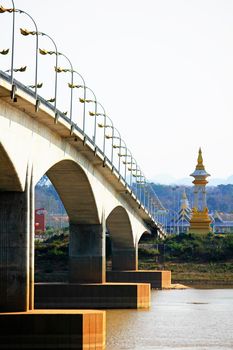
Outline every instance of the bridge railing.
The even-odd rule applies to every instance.
[[[73,64],[67,56],[59,51],[55,42],[49,35],[38,30],[36,23],[32,17],[25,11],[16,8],[13,0],[11,0],[11,7],[4,7],[0,5],[0,27],[2,15],[12,15],[12,28],[11,49],[2,47],[0,42],[0,76],[11,84],[11,97],[14,101],[16,97],[16,89],[20,88],[35,99],[35,112],[38,112],[41,104],[45,104],[54,114],[56,123],[60,117],[70,123],[71,136],[75,130],[84,135],[85,139],[94,146],[95,150],[101,153],[105,163],[110,163],[112,168],[119,178],[124,181],[126,189],[133,194],[140,207],[146,211],[156,224],[160,233],[165,234],[165,226],[161,213],[166,213],[165,209],[155,192],[152,185],[146,177],[111,119],[106,112],[103,106],[98,100],[93,90],[87,86],[83,77],[78,71],[74,69]],[[35,47],[32,52],[35,57],[33,77],[28,75],[24,80],[24,75],[28,66],[22,66],[18,67],[15,57],[16,53],[16,49],[24,51],[24,57],[28,57],[33,55],[25,53],[23,44],[26,44],[22,39],[20,42],[20,48],[16,47],[16,22],[15,15],[26,15],[34,26],[33,30],[18,28],[17,34],[25,36],[31,36],[35,38]],[[63,85],[62,94],[62,98],[60,98],[61,92],[58,77],[59,73],[68,73],[70,77],[70,81],[66,85],[69,95],[68,112],[62,112],[59,108],[64,100],[65,89]],[[43,70],[39,70],[39,54],[45,56],[47,55],[55,58],[55,65],[54,69],[46,70],[46,74],[43,74]],[[43,88],[43,83],[38,83],[38,77],[43,76],[44,80],[49,75],[48,91],[52,91],[52,97],[48,99],[41,97],[38,93],[38,89]],[[44,37],[53,44],[53,51],[51,51],[39,48],[39,37]],[[69,68],[59,66],[60,58],[68,62]],[[74,91],[76,88],[79,92],[79,98],[74,99]],[[15,79],[16,74],[21,74],[21,82]],[[28,85],[25,80],[31,81],[34,80],[33,85]],[[43,69],[46,61],[43,58]],[[10,56],[10,62],[6,58]],[[3,69],[5,64],[7,69]],[[77,77],[77,83],[74,77]]]

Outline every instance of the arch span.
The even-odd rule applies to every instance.
[[[80,224],[100,224],[97,207],[93,192],[89,181],[83,169],[75,162],[71,160],[62,160],[57,163],[50,168],[46,173],[46,174],[56,189],[61,199],[69,217],[70,222]]]
[[[140,232],[140,233],[137,237],[137,243],[139,243],[141,239],[145,238],[146,240],[148,237],[148,240],[151,236],[151,232],[148,231],[150,230],[145,230],[147,231]]]
[[[132,227],[129,216],[126,210],[120,206],[116,206],[109,215],[106,221],[106,225],[108,230],[110,234],[112,245],[112,270],[133,270],[137,269],[137,247],[134,242],[134,238]]]
[[[10,158],[4,148],[2,144],[0,142],[0,191],[23,191],[22,185],[19,178],[16,170]]]
[[[133,248],[134,246],[134,242],[132,228],[128,213],[127,212],[122,206],[116,206],[111,212],[108,217],[106,221],[106,225],[109,232],[112,240],[113,246],[119,249],[125,247],[129,248]]]

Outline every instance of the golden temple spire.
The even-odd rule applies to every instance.
[[[189,231],[193,233],[209,233],[211,230],[210,223],[211,225],[211,220],[209,216],[206,198],[206,184],[209,182],[205,179],[211,175],[207,173],[203,164],[203,161],[201,148],[199,148],[197,163],[195,171],[191,175],[194,179],[193,184],[195,185],[194,190],[194,201],[192,213],[192,216],[190,220],[190,227]]]
[[[198,160],[198,163],[196,167],[196,170],[205,170],[205,168],[203,164],[203,161],[201,148],[199,148],[198,158],[197,162]]]

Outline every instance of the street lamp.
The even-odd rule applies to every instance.
[[[24,14],[29,17],[32,21],[35,27],[36,31],[32,32],[30,32],[26,30],[20,29],[21,30],[21,34],[26,35],[33,34],[31,35],[36,35],[36,56],[35,77],[35,87],[36,107],[36,111],[38,110],[37,91],[37,79],[38,59],[38,31],[36,23],[32,17],[31,16],[31,15],[24,11],[19,9],[16,9],[13,0],[11,0],[12,4],[12,8],[5,8],[1,6],[0,9],[0,13],[4,13],[8,12],[9,13],[13,13],[12,34],[12,46],[11,65],[11,69],[10,67],[11,75],[11,86],[12,84],[11,98],[14,99],[15,91],[15,86],[14,88],[13,83],[14,77],[13,79],[14,65],[14,50],[15,30],[15,13]]]
[[[35,29],[35,31],[29,31],[26,29],[24,29],[20,28],[20,31],[23,36],[34,35],[36,36],[36,54],[35,71],[35,86],[34,84],[35,91],[36,107],[35,107],[37,112],[39,108],[39,102],[37,98],[37,90],[38,86],[37,82],[38,76],[38,32],[38,28],[36,23],[32,16],[23,10],[18,9],[15,11],[21,14],[25,14],[25,15],[30,18],[34,25]]]
[[[51,54],[56,54],[56,56],[62,56],[65,58],[66,58],[70,65],[70,69],[64,69],[64,70],[56,65],[55,67],[55,71],[56,73],[65,72],[70,72],[71,74],[71,82],[67,85],[71,88],[70,105],[70,121],[72,121],[72,117],[73,101],[73,75],[74,71],[73,66],[69,58],[64,54],[60,52],[48,51],[40,49],[41,54],[45,55],[48,54],[53,55]]]
[[[94,135],[93,140],[95,144],[96,140],[96,133],[97,117],[99,116],[103,116],[104,118],[104,124],[99,124],[97,125],[101,128],[104,128],[103,148],[103,153],[105,153],[105,147],[106,129],[106,121],[107,115],[105,109],[101,103],[97,101],[96,97],[94,93],[91,89],[86,87],[87,89],[91,91],[94,96],[94,100],[84,99],[79,99],[81,103],[86,103],[84,102],[91,103],[95,103],[95,112],[89,112],[89,115],[95,117],[94,126]],[[98,113],[97,110],[98,106],[102,107],[103,113]],[[109,118],[108,116],[109,120],[112,120]],[[80,87],[79,85],[78,87]]]
[[[70,72],[71,74],[71,83],[68,83],[68,85],[71,90],[71,117],[72,115],[72,108],[73,90],[75,88],[83,88],[84,90],[84,94],[83,98],[85,101],[86,97],[86,85],[85,81],[83,77],[80,73],[73,69],[73,67],[71,61],[65,55],[60,53],[63,56],[68,60],[70,65],[70,69],[58,67],[56,69],[57,72],[60,73],[65,72],[63,73]],[[73,80],[73,76],[74,72],[76,74],[82,79],[83,85],[74,85]],[[83,115],[83,129],[85,129],[85,104],[84,102]]]
[[[37,90],[38,86],[37,82],[38,68],[38,37],[39,35],[44,36],[50,39],[52,42],[55,48],[56,60],[56,68],[57,66],[57,48],[56,44],[52,38],[47,34],[43,32],[39,32],[36,23],[32,17],[27,13],[25,11],[19,10],[17,8],[16,12],[22,13],[27,15],[33,22],[35,27],[35,31],[30,31],[26,29],[20,28],[20,31],[22,35],[26,36],[31,35],[35,35],[36,37],[36,59],[35,78],[35,83],[34,88],[35,86],[36,102],[36,111],[38,111],[40,102],[38,101],[37,100]],[[54,107],[55,117],[56,115],[56,107],[57,87],[57,73],[55,73],[55,97],[47,101],[52,102],[54,102]],[[45,51],[47,50],[43,50],[39,49],[40,54],[45,55],[50,52]]]
[[[112,135],[111,140],[112,138],[111,156],[111,163],[113,163],[113,150],[114,146],[113,148],[114,132],[114,126],[112,121],[110,117],[106,115],[105,115],[105,117],[109,119],[111,123],[111,125],[98,123],[98,125],[99,127],[107,129],[107,128],[111,128],[112,130]],[[96,116],[104,116],[104,115],[105,114],[98,113],[97,112]],[[92,112],[90,112],[88,113],[92,116],[96,115]],[[106,138],[110,138],[106,136],[106,132],[104,136]]]
[[[106,117],[107,117],[105,109],[101,103],[97,101],[96,103],[102,108],[103,112],[104,113],[96,113],[95,118],[95,130],[96,128],[96,117],[99,116],[103,116],[104,118],[104,123],[103,125],[106,125]],[[104,131],[103,144],[103,152],[105,155],[105,149],[106,133],[106,129],[104,126]],[[102,125],[103,124],[98,124],[99,127],[103,127]]]
[[[142,191],[141,184],[145,182],[140,180],[146,177],[144,177],[144,175],[143,175],[141,170],[137,165],[136,168],[136,174],[132,174],[134,175],[132,176],[136,178],[135,182],[136,184],[136,192],[138,195],[139,200],[140,202],[142,201],[141,198]],[[138,191],[138,183],[139,185],[139,194]],[[140,179],[139,181],[138,178]]]
[[[84,83],[84,85],[78,85],[74,87],[80,88],[84,88],[85,98],[79,98],[79,101],[85,105],[85,103],[94,103],[95,105],[95,111],[92,115],[89,111],[89,115],[91,116],[95,116],[94,127],[94,131],[93,140],[94,144],[96,140],[96,124],[97,106],[97,100],[96,96],[94,92],[91,88],[87,87]],[[86,99],[86,90],[89,90],[92,94],[94,98],[94,100],[92,99]],[[85,131],[85,114],[84,112],[83,125],[83,134]]]
[[[70,60],[65,54],[58,52],[58,55],[60,55],[67,59],[70,65],[70,69],[63,69],[59,67],[55,67],[55,71],[58,73],[63,72],[70,72],[71,74],[71,81],[72,82],[68,83],[69,88],[71,88],[70,103],[70,122],[72,121],[72,117],[73,103],[73,77],[74,71],[73,66]]]
[[[132,187],[132,176],[134,176],[133,171],[136,169],[133,169],[133,165],[135,165],[137,164],[135,159],[132,157],[132,153],[131,152],[126,145],[126,144],[122,138],[121,142],[122,141],[124,142],[124,146],[120,145],[113,145],[113,148],[125,149],[126,150],[125,154],[118,153],[119,158],[120,157],[124,157],[126,159],[123,162],[123,163],[125,166],[125,181],[126,179],[127,165],[129,165],[129,163],[131,167],[128,167],[128,169],[130,172],[130,187]],[[127,161],[127,158],[130,157],[131,161]]]
[[[13,72],[25,72],[27,68],[27,66],[23,66],[19,68],[15,68],[14,67]],[[10,72],[10,69],[9,69],[4,72]]]
[[[122,140],[121,135],[117,128],[114,127],[114,131],[112,135],[108,135],[104,136],[107,138],[105,139],[119,140],[119,146],[121,147]],[[118,159],[118,172],[120,175],[120,156]],[[118,135],[119,136],[115,136],[115,131],[117,131]],[[112,143],[112,148],[115,148],[117,147],[114,147],[113,142]]]
[[[39,53],[44,56],[48,54],[50,55],[55,54],[55,82],[54,93],[54,97],[53,97],[48,101],[50,102],[54,102],[54,109],[55,117],[55,121],[56,123],[58,119],[57,108],[56,110],[57,100],[57,76],[58,58],[58,51],[57,46],[54,40],[48,35],[44,33],[41,34],[43,35],[50,39],[54,46],[55,50],[56,51],[48,51],[44,49],[39,49]]]
[[[125,166],[130,165],[130,167],[128,167],[128,169],[130,172],[130,186],[132,191],[132,171],[130,170],[133,170],[133,165],[136,165],[137,164],[135,159],[132,156],[132,154],[130,150],[128,149],[126,150],[131,153],[127,156],[131,158],[131,160],[129,161],[125,160],[123,163],[123,164],[127,165]]]
[[[11,94],[11,98],[14,99],[15,89],[14,87],[13,89],[13,81],[14,77],[13,76],[14,58],[14,49],[15,31],[15,14],[16,10],[15,7],[14,0],[11,0],[12,6],[12,8],[5,8],[1,6],[0,9],[0,14],[8,12],[8,13],[12,13],[13,16],[12,21],[12,42],[11,59],[11,83],[12,89]]]
[[[131,165],[128,169],[131,173],[131,181],[130,179],[132,188],[133,191],[133,177],[135,177],[135,174],[133,172],[137,171],[136,172],[137,175],[138,169],[138,168],[136,160],[133,158],[131,158]],[[135,192],[137,196],[137,182],[135,182]],[[134,159],[134,163],[133,161]]]
[[[142,202],[143,202],[144,205],[144,201],[142,201],[142,191],[142,186],[145,185],[145,177],[142,173],[140,169],[140,175],[137,175],[137,178],[139,178],[139,180],[136,179],[136,181],[139,185],[139,195],[140,205],[140,207]],[[143,200],[145,197],[145,186],[143,187],[144,189],[144,193]]]

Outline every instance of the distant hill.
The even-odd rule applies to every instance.
[[[43,177],[37,185],[35,190],[36,208],[40,208],[42,207],[46,209],[48,213],[65,214],[66,212],[61,200],[54,187],[48,179],[47,177]],[[216,210],[218,211],[230,213],[233,212],[233,187],[232,183],[227,185],[209,186],[207,188],[207,201],[209,209],[212,212]],[[192,207],[193,197],[193,186],[163,185],[152,183],[153,188],[164,206],[169,209],[178,210],[180,206],[180,202],[184,187],[191,207]]]
[[[177,185],[191,186],[192,184],[193,179],[189,176],[190,177],[180,178],[178,179],[166,174],[161,174],[153,177],[152,182],[156,184],[168,185],[172,186]],[[217,186],[222,184],[224,185],[233,184],[233,175],[230,176],[226,178],[215,178],[211,177],[208,179],[209,183],[209,186]]]
[[[218,211],[231,213],[233,210],[233,187],[232,183],[227,185],[209,186],[207,188],[207,201],[209,210],[212,212],[216,210]],[[183,191],[185,187],[185,189],[190,206],[192,207],[193,201],[193,186],[176,186],[178,185],[172,186],[166,185],[152,184],[153,188],[163,204],[166,208],[176,210],[180,207],[180,202]]]
[[[57,192],[52,184],[46,176],[43,176],[36,186],[35,191],[35,208],[43,208],[50,214],[66,214],[65,208],[64,207]]]

